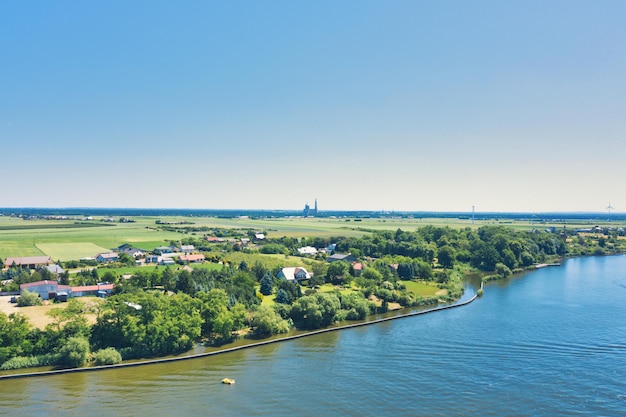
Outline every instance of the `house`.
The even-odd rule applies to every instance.
[[[174,265],[176,264],[174,260],[171,258],[167,258],[163,257],[160,263],[160,265]]]
[[[248,238],[241,238],[240,241],[243,246],[244,244],[244,246],[249,244],[250,243],[250,239]]]
[[[209,237],[206,237],[207,242],[212,243],[219,243],[224,242],[224,239],[219,237],[211,236],[207,236]]]
[[[54,264],[53,264],[45,267],[45,269],[58,276],[64,273],[65,272],[63,268],[58,265]]]
[[[161,256],[157,255],[147,255],[145,259],[145,263],[161,263],[162,259],[163,259]]]
[[[295,281],[298,282],[311,278],[311,274],[304,268],[300,267],[287,267],[280,270],[278,274],[278,278],[293,282]]]
[[[342,261],[350,263],[352,263],[356,261],[356,259],[353,255],[349,254],[340,254],[336,253],[328,257],[327,260],[330,263],[337,261]]]
[[[136,259],[137,258],[144,256],[145,252],[143,250],[135,248],[129,247],[126,248],[121,250],[120,249],[119,253],[123,253],[128,255]]]
[[[182,252],[187,254],[191,253],[195,251],[195,249],[194,245],[181,245],[181,250]]]
[[[45,281],[38,281],[24,284],[20,284],[20,292],[28,291],[34,293],[38,294],[42,300],[47,300],[56,298],[57,294],[61,292],[71,296],[72,292],[72,287],[64,285],[59,285],[57,281],[43,280]]]
[[[264,234],[265,233],[255,233],[255,239],[258,240],[264,240],[266,238]]]
[[[114,262],[118,261],[119,257],[117,253],[113,252],[108,252],[110,253],[101,253],[96,256],[96,261],[100,263]]]
[[[199,263],[204,262],[205,258],[206,257],[202,254],[189,254],[185,255],[181,255],[178,259],[183,262],[195,263]]]
[[[8,268],[14,265],[21,268],[36,269],[50,264],[51,260],[49,256],[36,256],[32,257],[10,257],[5,260],[4,265],[5,268]]]
[[[312,256],[317,254],[318,253],[317,249],[311,246],[306,246],[297,249],[298,253],[302,255],[307,255]]]
[[[352,268],[354,272],[354,276],[357,277],[361,275],[363,268],[363,264],[361,263],[355,262],[352,264]]]
[[[174,252],[174,248],[170,246],[162,246],[155,248],[154,251],[156,254],[160,254],[160,255],[172,253]]]

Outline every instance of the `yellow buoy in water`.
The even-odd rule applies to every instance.
[[[230,378],[224,378],[221,382],[224,384],[232,385],[235,384],[235,380]]]

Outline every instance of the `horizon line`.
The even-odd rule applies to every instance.
[[[166,210],[203,211],[230,211],[234,212],[241,211],[266,212],[302,212],[302,209],[268,208],[204,208],[176,207],[131,207],[111,206],[107,207],[103,206],[60,206],[56,207],[52,206],[17,206],[15,207],[0,207],[0,211],[17,210],[120,210]],[[476,211],[469,210],[465,211],[457,210],[387,210],[383,209],[379,210],[363,209],[326,209],[324,210],[318,210],[318,213],[333,212],[353,212],[376,213],[427,213],[460,214],[462,213],[475,214],[579,214],[620,215],[626,215],[626,212],[613,211],[610,213],[603,211],[568,210],[556,211]]]

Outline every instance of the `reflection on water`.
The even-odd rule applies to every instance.
[[[481,415],[488,416],[517,415],[620,415],[626,407],[626,383],[622,373],[626,366],[626,273],[626,257],[572,259],[559,268],[547,268],[507,281],[487,285],[484,298],[466,307],[370,326],[335,332],[194,360],[96,372],[0,381],[0,415],[117,416],[171,416],[224,415],[231,416],[304,415],[345,416],[380,415]],[[225,377],[235,378],[236,384],[228,387],[219,382]]]

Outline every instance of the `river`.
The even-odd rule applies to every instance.
[[[0,415],[29,416],[252,416],[457,416],[470,415],[493,416],[618,416],[626,414],[626,256],[573,258],[559,267],[544,268],[515,278],[486,285],[484,297],[465,307],[363,327],[324,334],[200,359],[113,370],[0,381]],[[224,385],[219,382],[225,377],[235,378],[236,385]]]

